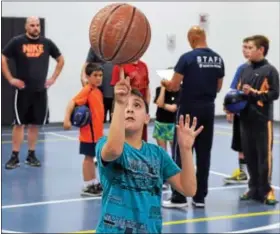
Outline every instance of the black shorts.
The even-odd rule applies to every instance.
[[[241,140],[240,123],[240,117],[238,115],[234,115],[233,126],[233,132],[232,143],[231,147],[234,151],[241,152],[243,151],[242,146]]]
[[[20,90],[16,89],[15,91],[14,106],[14,124],[19,125],[25,125],[29,124],[36,125],[44,125],[48,123],[49,117],[48,103],[47,90],[39,91],[35,92],[24,90]]]
[[[80,142],[80,154],[82,154],[86,156],[88,156],[95,157],[95,146],[96,144],[94,143],[90,143]]]

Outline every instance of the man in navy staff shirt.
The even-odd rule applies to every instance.
[[[198,126],[203,125],[204,129],[195,141],[194,147],[196,154],[197,174],[197,191],[193,199],[193,205],[196,207],[204,207],[205,203],[205,198],[208,192],[208,181],[210,166],[211,152],[213,137],[215,109],[215,99],[222,86],[224,74],[224,62],[220,55],[208,48],[206,40],[206,33],[200,26],[193,26],[188,33],[188,40],[193,50],[182,55],[179,60],[174,69],[175,73],[171,81],[163,80],[161,84],[171,91],[178,91],[182,81],[180,99],[177,113],[176,122],[178,122],[178,116],[189,114],[193,117],[196,116],[199,122]],[[185,197],[173,189],[171,199],[163,202],[163,206],[169,208],[187,206],[187,201]],[[177,164],[181,167],[181,159],[175,131],[172,155]]]

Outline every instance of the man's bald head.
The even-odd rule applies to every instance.
[[[206,35],[205,31],[202,27],[198,26],[192,26],[188,32],[188,39],[190,44],[192,48],[195,48],[199,46],[206,46]]]
[[[26,18],[26,22],[25,27],[27,35],[32,38],[38,38],[40,34],[41,30],[40,24],[40,20],[39,17],[33,16]]]

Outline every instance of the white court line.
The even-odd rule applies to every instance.
[[[250,229],[245,229],[237,231],[225,232],[228,233],[247,233],[258,232],[272,230],[280,228],[280,223],[275,223],[275,224],[264,226],[259,227]]]
[[[210,170],[210,173],[216,175],[223,177],[227,177],[232,176],[227,174],[226,174],[214,171]],[[280,190],[280,187],[275,185],[272,185],[272,187],[276,190]]]
[[[55,133],[79,133],[79,131],[77,130],[59,130],[55,131]],[[38,134],[43,135],[50,133],[51,132],[45,131],[39,131]],[[2,133],[1,136],[12,136],[12,133]],[[26,136],[27,136],[27,133],[23,134]]]
[[[2,209],[7,209],[18,208],[27,207],[44,205],[53,204],[58,204],[83,201],[97,200],[101,200],[101,197],[89,197],[87,198],[78,198],[72,199],[56,200],[39,202],[27,203],[11,205],[2,206]],[[246,185],[234,185],[236,186],[231,186],[213,187],[209,188],[209,190],[226,190],[240,188],[244,188],[248,186]],[[170,191],[164,191],[161,193],[166,194],[168,194],[172,192]]]
[[[63,138],[70,140],[77,140],[78,142],[78,138],[77,137],[73,137],[61,134],[60,134],[53,132],[46,132],[46,134],[55,136]]]
[[[23,232],[19,232],[8,230],[3,230],[2,228],[1,233],[25,233]]]
[[[215,127],[219,128],[224,129],[232,130],[232,127],[231,127],[224,125],[215,124]],[[280,135],[279,134],[275,134],[274,132],[273,136],[278,138],[279,136],[280,138]]]

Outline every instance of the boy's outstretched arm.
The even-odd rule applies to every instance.
[[[189,125],[190,123],[190,118],[188,114],[186,117],[185,124],[184,123],[183,116],[180,116],[179,123],[177,127],[177,137],[180,151],[181,159],[182,171],[179,173],[169,178],[168,181],[174,189],[181,193],[186,197],[190,196],[191,197],[195,195],[197,188],[197,184],[195,171],[193,159],[192,148],[195,139],[200,133],[203,129],[203,126],[201,126],[196,130],[195,130],[197,122],[196,116],[193,119],[191,128]]]
[[[115,161],[122,153],[125,140],[125,110],[131,90],[129,78],[125,79],[123,70],[121,67],[120,76],[120,81],[116,84],[114,88],[115,98],[114,109],[111,123],[107,140],[102,150],[101,155],[102,159],[106,162]]]

